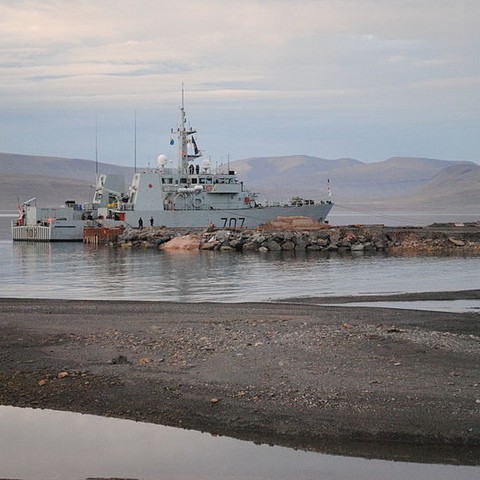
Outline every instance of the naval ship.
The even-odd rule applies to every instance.
[[[179,227],[256,228],[279,217],[301,216],[310,218],[318,222],[324,221],[333,205],[329,199],[316,202],[298,197],[284,204],[262,205],[258,200],[258,194],[246,188],[243,182],[238,179],[235,171],[228,169],[223,173],[214,172],[208,159],[201,160],[202,154],[195,140],[196,130],[187,124],[182,91],[182,103],[180,109],[180,123],[175,132],[178,148],[176,169],[169,167],[170,161],[166,155],[158,155],[157,166],[134,174],[131,186],[126,190],[124,176],[106,174],[98,176],[92,203],[81,205],[69,200],[61,208],[38,208],[32,199],[20,206],[19,218],[12,223],[12,237],[14,241],[81,241],[83,237],[83,228],[89,226],[117,227],[122,226],[141,227],[147,223],[154,226]],[[172,136],[170,143],[176,143]]]

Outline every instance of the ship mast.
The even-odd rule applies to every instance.
[[[181,120],[180,125],[177,130],[178,144],[178,164],[181,173],[186,174],[188,173],[189,163],[195,159],[201,157],[202,155],[197,146],[193,137],[196,132],[196,130],[190,127],[187,128],[186,123],[186,117],[184,103],[184,88],[182,83],[182,102],[180,110],[181,112]],[[188,154],[188,143],[192,143],[194,148],[194,154]]]

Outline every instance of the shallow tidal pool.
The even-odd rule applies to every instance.
[[[74,413],[0,406],[0,479],[42,480],[84,480],[88,478],[114,478],[152,480],[292,480],[408,480],[470,480],[480,477],[480,467],[411,463],[336,456],[257,444],[225,437],[216,437],[205,433],[130,421]]]

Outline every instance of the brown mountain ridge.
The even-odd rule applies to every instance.
[[[249,188],[261,193],[261,199],[283,201],[297,195],[307,198],[321,199],[327,196],[326,184],[329,180],[333,202],[391,211],[409,209],[429,209],[461,213],[478,212],[480,200],[480,166],[472,162],[406,157],[395,157],[379,162],[365,163],[355,159],[345,158],[330,160],[304,155],[275,157],[258,157],[232,161],[229,166]],[[67,198],[83,202],[91,200],[93,185],[95,181],[95,161],[88,160],[0,153],[0,210],[16,209],[17,199],[24,201],[35,196],[42,205],[62,204]],[[99,173],[124,174],[128,185],[133,173],[133,168],[99,163]]]

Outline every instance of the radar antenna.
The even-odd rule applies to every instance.
[[[181,112],[181,120],[180,125],[177,129],[178,145],[178,160],[180,172],[186,174],[188,173],[189,162],[201,157],[202,155],[197,145],[193,136],[197,131],[191,127],[186,127],[186,118],[184,98],[185,95],[183,82],[182,84],[182,101],[180,110]],[[193,147],[194,151],[193,155],[188,153],[188,145],[190,142]]]

